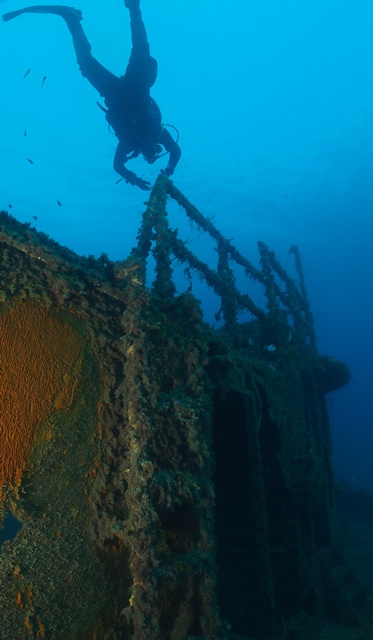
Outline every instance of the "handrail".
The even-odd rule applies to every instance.
[[[293,245],[289,251],[294,255],[299,284],[294,281],[282,266],[272,250],[262,241],[258,241],[261,269],[257,268],[246,258],[218,231],[209,218],[205,217],[174,185],[167,177],[161,174],[157,179],[150,195],[138,234],[138,245],[132,251],[130,259],[141,259],[145,275],[148,256],[152,252],[156,266],[156,277],[152,291],[163,299],[175,295],[175,287],[172,277],[171,256],[196,271],[206,283],[221,298],[221,308],[217,316],[222,315],[227,328],[234,330],[237,324],[238,312],[245,310],[259,320],[269,319],[285,322],[301,333],[315,348],[314,323],[304,282],[303,272],[299,250]],[[170,228],[167,213],[167,202],[170,197],[184,209],[186,216],[212,237],[217,243],[218,262],[216,270],[212,269],[195,255],[178,236],[177,230]],[[236,280],[231,266],[232,262],[242,267],[249,278],[258,282],[263,286],[267,301],[267,311],[257,306],[248,293],[243,293],[236,287]]]

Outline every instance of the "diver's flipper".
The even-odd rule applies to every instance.
[[[140,4],[140,0],[124,0],[125,7],[130,9],[139,7]]]
[[[3,20],[8,21],[21,15],[25,13],[41,13],[54,14],[59,15],[64,18],[68,18],[75,17],[82,21],[82,12],[76,8],[60,5],[37,5],[28,7],[18,10],[3,14]]]
[[[18,10],[10,12],[3,14],[2,19],[3,17],[3,21],[8,21],[24,13],[24,12],[23,8],[22,10]]]

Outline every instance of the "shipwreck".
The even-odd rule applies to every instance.
[[[347,365],[318,353],[299,251],[292,246],[296,277],[291,279],[270,248],[259,242],[260,269],[239,253],[164,175],[159,177],[152,191],[139,230],[137,245],[125,260],[112,263],[104,253],[100,258],[81,257],[4,212],[0,214],[0,462],[2,542],[0,549],[0,639],[99,640],[272,640],[314,638],[327,620],[359,627],[356,604],[364,600],[364,591],[338,552],[329,426],[325,395],[349,382]],[[188,217],[216,242],[219,262],[214,270],[192,253],[168,222],[167,203],[171,197],[182,207]],[[194,272],[221,298],[220,328],[209,326],[192,291],[177,294],[173,278],[172,259]],[[267,304],[260,308],[249,294],[252,280],[261,286]],[[232,264],[242,269],[248,281],[245,292],[237,288]],[[153,254],[156,276],[151,287],[146,285],[147,260]],[[242,309],[251,316],[247,322],[238,321]]]

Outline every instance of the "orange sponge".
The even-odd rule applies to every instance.
[[[51,312],[41,309],[31,302],[21,302],[7,313],[0,316],[0,496],[4,484],[19,485],[26,463],[27,453],[38,426],[49,413],[58,410],[67,411],[72,403],[77,384],[85,340],[68,324]]]

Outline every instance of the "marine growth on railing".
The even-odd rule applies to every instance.
[[[140,261],[142,273],[141,280],[145,284],[146,276],[146,262],[151,251],[156,265],[156,276],[153,288],[153,293],[163,298],[172,297],[176,290],[172,277],[173,273],[171,265],[172,257],[198,273],[201,278],[220,297],[221,307],[216,319],[222,316],[227,327],[232,330],[236,327],[238,312],[246,311],[259,320],[270,319],[274,321],[285,322],[298,331],[315,347],[315,337],[312,316],[305,287],[300,255],[297,247],[291,246],[290,253],[294,254],[299,283],[295,282],[281,265],[272,250],[263,242],[258,242],[261,269],[257,268],[234,247],[216,228],[209,219],[203,216],[173,184],[168,178],[160,174],[154,186],[139,230],[137,247],[132,251],[130,260]],[[167,212],[167,202],[170,197],[184,209],[186,216],[214,239],[217,245],[218,261],[216,270],[211,268],[186,247],[186,243],[179,239],[177,229],[170,229]],[[249,292],[249,285],[252,280],[262,284],[267,301],[267,310],[260,308],[253,300]],[[242,292],[237,288],[233,267],[234,263],[242,267],[248,279],[248,291]]]

